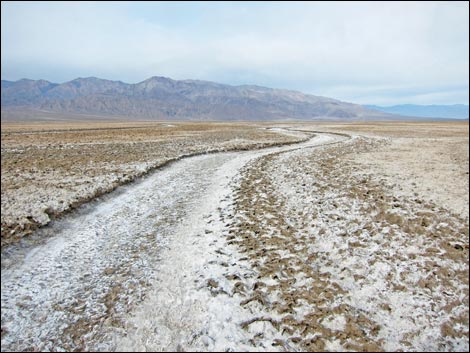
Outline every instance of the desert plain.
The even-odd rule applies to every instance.
[[[467,351],[469,347],[469,127],[467,122],[396,122],[316,123],[294,122],[279,123],[87,122],[2,123],[1,142],[2,284],[2,350],[97,350],[338,351]]]

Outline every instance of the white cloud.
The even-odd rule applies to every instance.
[[[360,104],[370,104],[386,106],[402,104],[422,104],[426,105],[437,104],[445,104],[468,103],[469,97],[468,86],[454,87],[440,87],[436,88],[423,86],[421,87],[407,85],[389,86],[385,85],[343,86],[338,85],[325,88],[318,93],[323,96],[335,97],[341,100],[348,101]]]
[[[2,78],[18,79],[21,74],[34,78],[44,78],[59,82],[81,76],[95,76],[132,82],[136,82],[154,75],[166,75],[177,79],[192,78],[212,80],[224,79],[226,83],[249,83],[304,90],[312,93],[331,92],[344,92],[337,98],[350,99],[374,98],[374,87],[401,87],[405,91],[412,87],[448,91],[448,87],[468,87],[469,66],[468,3],[438,2],[376,2],[248,3],[184,4],[80,3],[2,3]]]

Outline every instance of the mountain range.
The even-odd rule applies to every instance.
[[[262,121],[275,120],[394,120],[402,117],[334,99],[306,94],[296,91],[269,88],[252,85],[234,86],[212,82],[196,80],[173,80],[169,78],[154,76],[144,81],[134,84],[95,78],[79,78],[60,84],[42,80],[1,81],[1,98],[2,120],[15,115],[10,113],[27,111],[30,117],[34,118],[39,113],[63,113],[79,115],[117,116],[128,119],[155,120],[244,120]]]

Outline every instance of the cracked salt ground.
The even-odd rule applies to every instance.
[[[396,197],[388,192],[392,189],[376,176],[348,161],[346,156],[375,148],[381,140],[355,138],[339,145],[322,147],[315,150],[297,150],[269,155],[250,162],[242,172],[242,181],[235,194],[234,219],[227,239],[229,244],[236,245],[252,270],[243,288],[241,305],[253,312],[246,324],[248,330],[254,325],[268,325],[272,331],[253,330],[250,341],[255,348],[317,351],[328,350],[388,351],[405,350],[430,351],[468,351],[468,221],[417,198]]]
[[[60,234],[28,254],[22,264],[2,271],[2,327],[7,330],[2,340],[2,348],[12,348],[16,350],[42,349],[90,349],[89,343],[99,340],[100,335],[99,326],[110,326],[119,325],[119,317],[142,299],[146,288],[155,280],[154,263],[158,261],[162,247],[166,246],[171,235],[171,228],[176,226],[192,206],[197,193],[203,193],[209,182],[206,176],[207,171],[224,156],[214,156],[209,159],[201,157],[185,160],[149,179],[113,200],[97,207],[94,212],[56,226]]]
[[[2,255],[2,350],[104,350],[121,348],[167,350],[192,348],[209,349],[246,347],[250,345],[245,332],[239,329],[239,319],[246,317],[246,311],[238,305],[238,299],[229,296],[213,295],[215,291],[230,292],[225,270],[239,266],[234,261],[237,252],[224,254],[220,233],[225,224],[213,217],[217,210],[231,207],[228,183],[250,159],[273,152],[330,143],[341,138],[334,135],[321,135],[304,144],[238,153],[225,153],[187,158],[157,172],[138,184],[129,186],[116,197],[107,199],[94,209],[85,214],[68,217],[49,228],[47,232],[56,234],[44,244],[24,248],[18,247]]]

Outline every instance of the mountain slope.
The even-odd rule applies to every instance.
[[[91,77],[89,78],[80,78],[61,84],[57,84],[42,80],[2,81],[2,111],[24,108],[33,109],[49,112],[108,115],[116,115],[139,119],[209,120],[280,120],[291,119],[304,120],[327,119],[355,120],[360,119],[392,119],[392,115],[368,109],[362,106],[329,98],[310,95],[295,91],[269,88],[251,85],[233,86],[213,82],[194,80],[174,80],[163,77],[152,77],[137,84],[128,84],[118,81],[112,81]]]
[[[24,79],[14,82],[1,80],[1,103],[2,107],[7,106],[34,106],[39,105],[47,92],[58,85],[44,80],[35,80]]]

